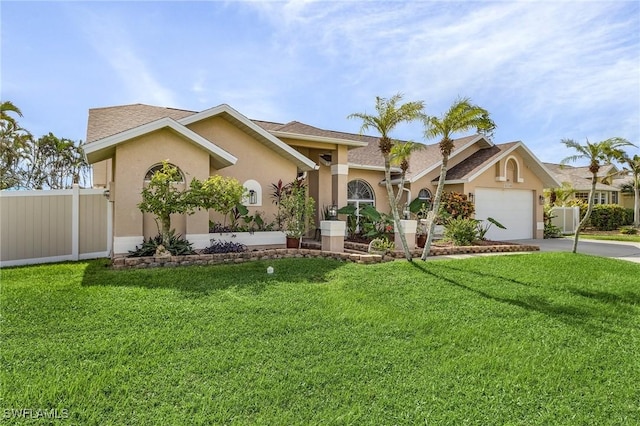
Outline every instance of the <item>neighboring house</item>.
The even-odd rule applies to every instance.
[[[589,170],[588,166],[577,167],[550,163],[545,163],[546,168],[551,171],[557,180],[570,186],[573,190],[573,194],[572,198],[588,202],[592,184],[592,174]],[[624,205],[623,198],[621,192],[621,173],[612,163],[601,167],[597,175],[596,191],[594,197],[595,204],[617,204]],[[630,208],[634,207],[632,199]],[[553,189],[557,187],[550,187],[547,189]]]
[[[198,112],[136,104],[89,110],[87,141],[84,148],[88,160],[93,166],[94,186],[108,188],[113,206],[114,254],[125,253],[141,243],[143,239],[158,234],[152,214],[142,214],[137,206],[144,183],[164,159],[181,169],[185,186],[193,177],[202,180],[216,174],[237,178],[248,190],[256,191],[253,201],[245,200],[250,212],[261,211],[273,217],[278,209],[270,195],[273,184],[281,180],[285,183],[304,176],[319,213],[328,205],[371,204],[381,211],[388,212],[389,207],[385,189],[383,160],[378,149],[378,138],[321,129],[295,121],[284,124],[250,119],[226,104]],[[543,188],[559,186],[559,182],[521,141],[496,145],[479,135],[457,139],[450,159],[445,190],[468,194],[476,204],[476,218],[493,217],[505,225],[507,230],[490,229],[488,239],[507,239],[541,238],[543,230]],[[440,154],[437,144],[431,144],[412,155],[402,202],[409,202],[417,197],[429,202],[436,189],[440,165]],[[199,249],[209,244],[208,220],[220,220],[214,213],[198,212],[192,215],[178,216],[172,219],[172,225]],[[394,170],[394,184],[398,184],[399,170]]]

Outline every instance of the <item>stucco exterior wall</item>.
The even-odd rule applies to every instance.
[[[117,184],[113,195],[114,203],[114,233],[116,237],[140,236],[144,229],[144,237],[154,236],[158,233],[152,214],[144,218],[137,205],[141,200],[141,193],[144,183],[145,174],[153,166],[166,160],[178,167],[184,173],[187,184],[192,178],[205,179],[209,176],[209,155],[205,151],[169,130],[162,129],[121,144],[116,147],[116,156],[117,160],[114,179]],[[207,232],[206,225],[187,230],[187,218],[183,216],[172,217],[172,227],[180,234]]]
[[[190,129],[199,134],[233,155],[238,159],[236,164],[220,170],[210,167],[210,175],[218,175],[236,178],[242,184],[251,179],[257,181],[260,185],[262,203],[258,205],[248,205],[250,215],[259,211],[265,213],[267,222],[274,220],[277,208],[270,195],[272,191],[272,184],[276,183],[281,179],[285,184],[294,180],[297,176],[297,166],[276,152],[253,138],[224,119],[219,117],[213,117],[188,125]],[[222,216],[212,211],[210,219],[218,222],[222,221]]]

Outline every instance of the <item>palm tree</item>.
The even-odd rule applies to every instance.
[[[15,119],[7,113],[11,112],[15,114],[20,117],[23,117],[21,110],[10,101],[2,101],[0,104],[0,122],[11,124],[14,128],[17,127],[17,123]]]
[[[577,154],[567,157],[561,161],[562,165],[579,160],[585,160],[589,161],[589,170],[592,174],[592,181],[587,210],[585,215],[579,223],[575,233],[572,253],[577,253],[577,246],[580,232],[587,222],[593,209],[595,191],[598,180],[597,175],[602,165],[609,163],[615,160],[622,160],[625,154],[621,148],[625,146],[633,146],[630,142],[623,138],[615,137],[600,142],[592,143],[588,141],[583,145],[571,139],[563,139],[561,142],[567,147],[576,150]]]
[[[391,152],[396,142],[390,137],[390,133],[399,123],[408,122],[424,117],[423,113],[424,105],[423,101],[409,102],[398,105],[402,99],[403,94],[396,94],[389,99],[376,97],[376,115],[372,115],[365,113],[357,113],[351,114],[346,118],[353,119],[358,119],[362,120],[362,125],[360,131],[362,133],[370,129],[377,131],[380,135],[379,142],[379,148],[384,160],[385,174],[385,183],[390,206],[394,221],[395,228],[399,233],[405,255],[408,261],[412,260],[400,221],[396,199],[391,182]]]
[[[409,163],[411,155],[415,152],[424,148],[425,145],[411,141],[396,143],[391,150],[390,160],[392,165],[400,167],[401,171],[400,183],[398,185],[399,188],[403,188],[405,183],[406,175],[409,168]],[[402,196],[403,191],[399,190],[395,200],[397,206]],[[408,204],[411,200],[407,200]]]
[[[634,227],[640,227],[640,155],[635,154],[633,157],[625,156],[623,159],[624,165],[628,167],[630,172],[632,176],[632,186],[634,193]]]
[[[0,104],[0,190],[20,186],[21,178],[20,163],[24,156],[24,150],[32,138],[29,132],[19,126],[18,122],[10,113],[22,118],[22,111],[10,101],[2,101]]]
[[[496,126],[487,110],[471,103],[470,98],[462,98],[456,100],[445,114],[440,117],[429,116],[425,120],[425,137],[429,139],[440,137],[439,145],[442,157],[439,181],[431,210],[427,217],[427,224],[428,234],[421,258],[425,261],[430,251],[435,225],[435,220],[438,213],[446,176],[449,157],[454,147],[453,137],[455,133],[468,131],[474,129],[479,133],[490,137]]]

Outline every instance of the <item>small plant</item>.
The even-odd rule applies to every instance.
[[[453,219],[449,219],[445,226],[445,239],[450,241],[457,246],[466,246],[471,245],[477,238],[478,227],[476,219],[462,218],[457,218]]]
[[[385,238],[375,238],[369,243],[368,252],[371,253],[386,253],[395,250],[395,243]]]
[[[174,230],[171,230],[168,234],[168,239],[167,244],[163,243],[163,235],[158,235],[143,242],[141,246],[136,246],[135,250],[129,252],[128,257],[146,257],[155,255],[159,246],[163,246],[165,250],[175,256],[180,255],[184,255],[195,254],[191,243],[180,235],[176,235]]]
[[[202,250],[203,254],[231,253],[238,253],[247,251],[247,247],[243,244],[233,242],[229,241],[224,241],[212,239],[210,242],[210,246]]]
[[[491,217],[489,217],[485,220],[489,223],[484,223],[485,221],[476,219],[477,229],[477,238],[480,240],[486,240],[485,236],[489,229],[494,225],[500,229],[505,229],[507,228],[495,219]]]
[[[638,229],[630,226],[628,227],[623,227],[619,229],[620,233],[624,235],[634,235],[638,234]]]
[[[278,206],[278,217],[282,222],[286,236],[294,238],[302,238],[308,228],[314,224],[315,202],[313,198],[307,195],[306,187],[303,181],[298,180],[289,185],[281,196]]]

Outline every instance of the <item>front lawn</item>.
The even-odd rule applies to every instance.
[[[68,416],[61,424],[103,425],[114,424],[375,424],[467,424],[488,425],[519,424],[638,424],[640,414],[640,264],[567,253],[542,253],[426,262],[397,262],[365,266],[320,259],[290,259],[223,266],[121,271],[106,269],[102,261],[15,268],[0,271],[2,320],[0,331],[1,405],[6,420],[11,421],[9,409],[55,410]],[[276,269],[272,276],[265,273],[270,264]]]
[[[617,241],[631,242],[635,242],[640,243],[640,235],[632,235],[622,234],[617,232],[615,233],[581,233],[579,239],[592,240]]]

